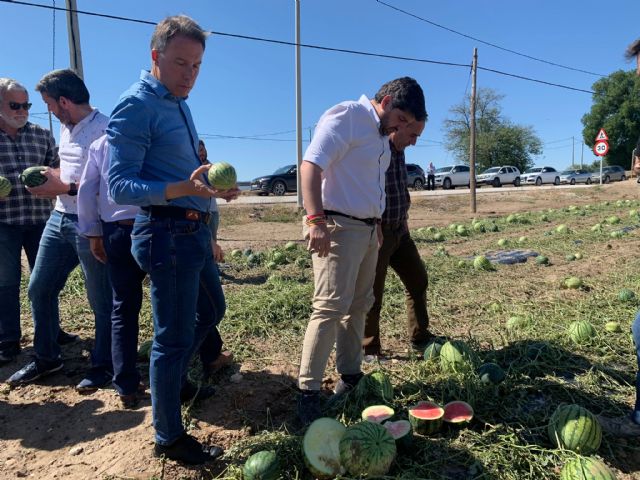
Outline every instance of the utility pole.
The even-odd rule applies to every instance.
[[[301,77],[300,39],[300,0],[295,0],[295,33],[296,45],[295,50],[296,100],[296,134],[297,156],[297,205],[300,210],[303,205],[301,183],[301,176],[300,172],[302,160],[302,122]]]
[[[574,136],[572,136],[572,167],[576,166],[575,165],[575,145]]]
[[[76,0],[66,0],[68,37],[70,58],[70,68],[75,71],[80,78],[84,78],[80,40],[79,26],[78,21]]]
[[[581,160],[580,167],[582,170],[583,166],[584,149],[584,140],[582,143],[581,156]]]
[[[471,209],[472,213],[476,213],[476,178],[475,174],[476,154],[476,135],[475,122],[476,118],[475,114],[476,106],[476,86],[477,64],[477,48],[474,48],[472,67],[472,85],[470,103],[470,154],[469,158],[470,172],[470,179]]]

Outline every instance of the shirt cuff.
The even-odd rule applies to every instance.
[[[102,225],[100,221],[91,223],[82,228],[79,227],[79,235],[86,237],[102,237]]]

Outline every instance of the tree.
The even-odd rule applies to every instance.
[[[601,127],[605,129],[609,138],[609,151],[606,157],[607,165],[619,165],[625,168],[630,168],[631,155],[640,134],[640,78],[636,77],[635,71],[616,71],[610,75],[595,82],[592,87],[594,92],[591,110],[582,117],[583,129],[583,137],[585,144],[593,147],[596,136]]]
[[[479,172],[493,166],[512,165],[523,171],[533,165],[533,155],[539,155],[542,151],[542,143],[531,126],[523,126],[512,123],[503,116],[500,103],[504,96],[489,88],[482,88],[478,90],[476,102],[476,162]],[[445,146],[459,162],[469,164],[470,110],[469,100],[465,99],[462,103],[453,106],[450,110],[450,117],[444,120],[444,126],[446,139]]]

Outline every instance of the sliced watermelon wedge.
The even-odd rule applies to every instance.
[[[444,409],[434,402],[422,401],[409,409],[409,421],[415,432],[422,435],[429,435],[438,431],[441,425],[444,414]]]
[[[395,413],[393,409],[385,405],[375,405],[367,407],[363,410],[361,416],[363,420],[372,422],[377,423],[381,423],[386,420],[390,419]]]
[[[409,449],[413,442],[413,437],[411,425],[408,420],[399,420],[397,421],[388,421],[383,423],[383,425],[392,436],[396,442],[396,446],[400,449]]]
[[[323,479],[332,479],[346,471],[341,465],[340,460],[340,452],[339,448],[340,442],[346,431],[346,427],[335,419],[331,418],[319,418],[309,425],[303,439],[303,450],[306,463],[314,478]]]
[[[469,422],[473,419],[474,413],[473,408],[467,403],[463,401],[453,401],[448,403],[444,407],[444,414],[443,419],[445,422],[457,424],[462,423]]]

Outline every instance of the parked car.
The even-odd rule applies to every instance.
[[[499,167],[492,167],[487,169],[476,177],[476,182],[478,186],[483,184],[490,185],[494,187],[499,187],[505,184],[512,184],[515,186],[520,186],[521,181],[520,172],[518,168],[514,166],[503,166]]]
[[[603,166],[602,171],[603,183],[608,183],[611,181],[619,180],[622,181],[626,180],[626,172],[624,168],[615,164],[614,166]],[[600,183],[600,174],[599,169],[591,175],[592,182]]]
[[[591,172],[583,169],[568,169],[570,170],[565,170],[560,173],[560,183],[574,185],[577,183],[585,183],[588,185],[592,183],[591,176]]]
[[[416,190],[423,190],[426,182],[424,170],[420,166],[416,164],[406,164],[408,184],[409,187],[412,187]]]
[[[558,185],[560,184],[560,173],[555,168],[548,166],[541,167],[533,167],[526,170],[521,176],[521,183],[526,184],[534,184],[538,186],[547,183]]]
[[[285,166],[278,169],[272,174],[259,177],[256,178],[251,181],[250,190],[253,191],[257,191],[259,195],[267,195],[272,192],[275,195],[281,196],[288,192],[297,192],[297,167],[295,164]]]
[[[444,189],[449,189],[454,188],[457,186],[469,186],[470,180],[470,168],[466,165],[454,165],[450,166],[442,167],[435,170],[434,183],[436,187],[440,186]]]

